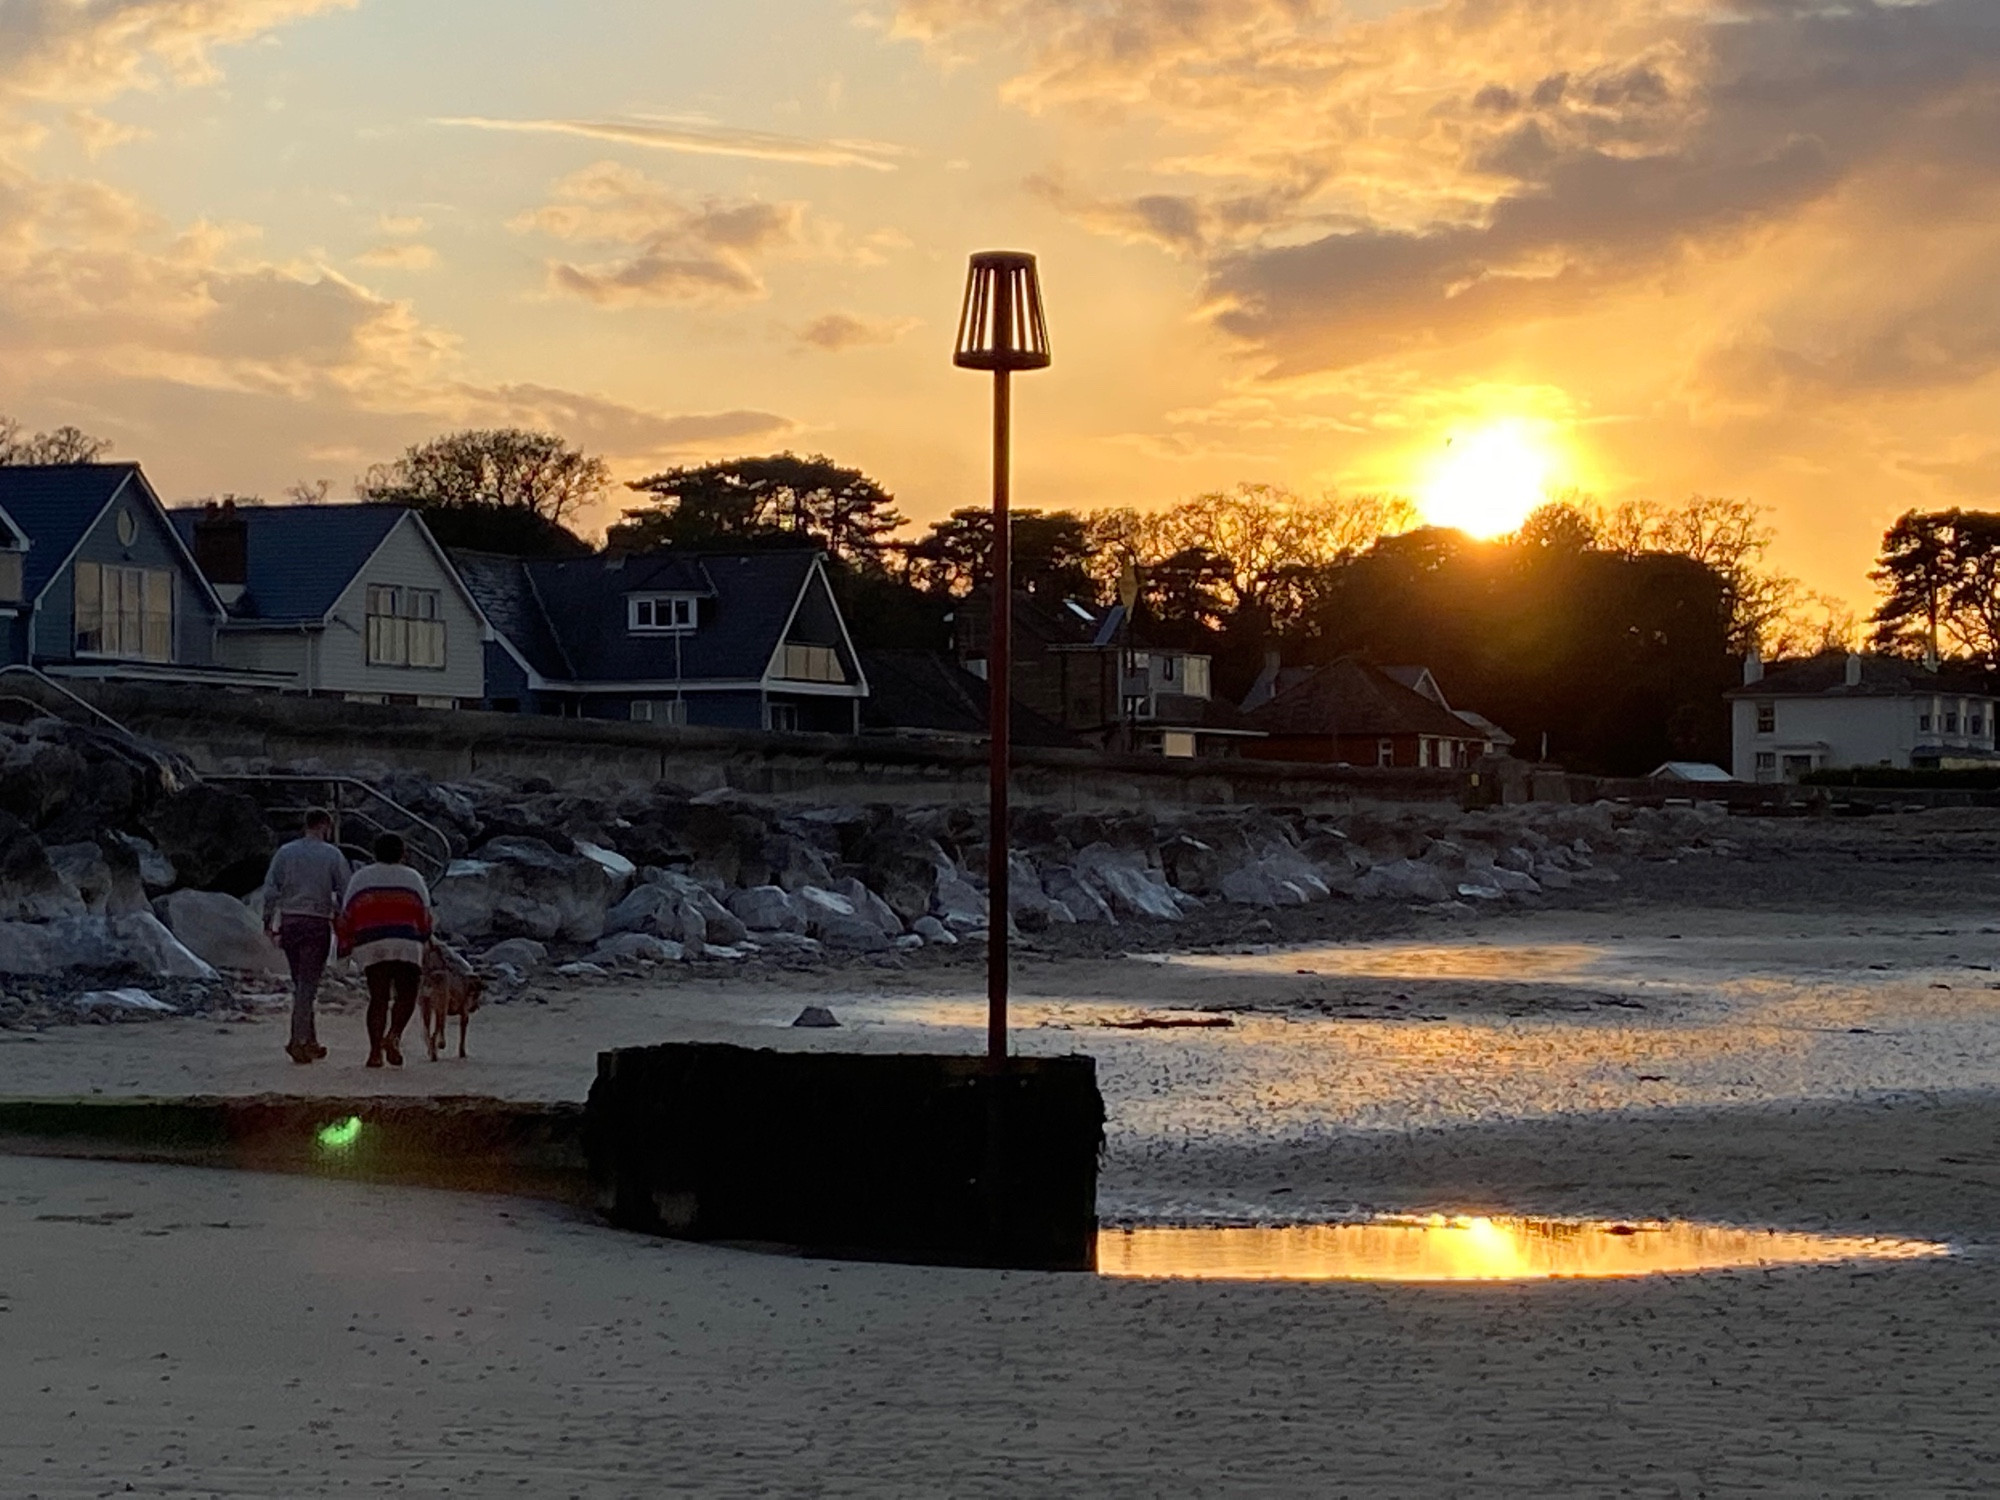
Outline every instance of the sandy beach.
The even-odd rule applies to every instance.
[[[1848,872],[1843,901],[1753,861],[1724,870],[1636,869],[1616,896],[1465,921],[1418,915],[1367,941],[1030,959],[1020,970],[1019,1047],[1097,1056],[1111,1124],[1099,1209],[1109,1223],[1293,1222],[1394,1210],[1662,1218],[1945,1240],[1948,1259],[1618,1280],[1441,1285],[1156,1282],[834,1263],[651,1241],[522,1201],[189,1170],[0,1157],[0,1466],[21,1495],[1322,1494],[1945,1495],[1991,1487],[2000,1327],[2000,948],[1984,860],[1942,884],[1889,862]],[[351,1013],[328,1016],[329,1066],[284,1064],[275,1015],[5,1034],[0,1066],[9,1095],[367,1090],[580,1098],[600,1047],[689,1036],[776,1046],[972,1050],[981,1014],[977,968],[578,983],[480,1013],[469,1059],[364,1074]],[[1208,1011],[1230,1027],[1133,1031],[1105,1023]],[[791,1029],[807,999],[836,1010],[840,1031]]]

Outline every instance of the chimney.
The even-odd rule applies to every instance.
[[[1750,685],[1761,681],[1764,675],[1764,667],[1758,647],[1752,646],[1743,660],[1742,678],[1744,685]]]
[[[225,603],[232,606],[242,597],[247,585],[248,555],[247,523],[238,515],[233,499],[224,499],[221,503],[209,502],[193,528],[193,555],[198,567]]]
[[[1859,654],[1849,653],[1846,659],[1845,670],[1845,685],[1850,688],[1855,688],[1861,685],[1863,660]]]

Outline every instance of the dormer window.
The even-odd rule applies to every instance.
[[[692,595],[628,595],[628,627],[631,633],[669,633],[688,632],[696,629],[697,601]]]

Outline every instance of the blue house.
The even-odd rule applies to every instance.
[[[4,662],[30,664],[54,675],[135,680],[263,683],[261,674],[231,671],[216,661],[217,631],[226,614],[137,464],[121,463],[55,466],[0,466],[0,551],[15,561],[0,564],[0,585],[12,581],[18,564],[19,588],[0,588],[0,614],[7,615]]]
[[[451,557],[493,631],[486,671],[488,705],[499,710],[680,725],[855,734],[868,685],[831,587],[822,553],[805,549],[726,553],[672,551],[563,560],[528,560],[455,550]]]

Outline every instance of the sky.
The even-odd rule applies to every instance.
[[[2000,2],[1947,0],[707,0],[0,0],[0,414],[107,435],[171,500],[329,480],[336,495],[408,444],[460,426],[539,425],[610,458],[619,474],[788,447],[863,466],[918,520],[985,500],[987,380],[949,363],[968,252],[1011,247],[1039,255],[1055,362],[1017,382],[1017,504],[1153,507],[1240,482],[1414,495],[1434,517],[1494,530],[1545,487],[1670,502],[1699,491],[1768,505],[1782,568],[1863,607],[1880,532],[1903,509],[2000,501]]]

